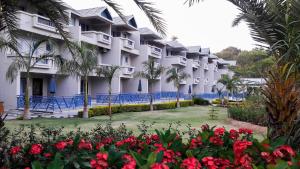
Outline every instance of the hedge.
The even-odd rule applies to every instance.
[[[129,104],[127,105],[113,105],[112,108],[112,114],[127,112],[139,112],[150,111],[150,105],[148,104]],[[89,113],[89,117],[93,117],[97,116],[106,115],[108,114],[108,106],[98,106],[96,107],[90,108],[88,112]],[[158,110],[175,109],[176,107],[176,102],[165,102],[167,103],[162,103],[154,104],[153,106],[154,110]],[[194,104],[194,102],[190,100],[186,101],[180,101],[180,106],[183,107],[193,106]],[[79,111],[78,114],[79,117],[82,117],[83,111]]]
[[[264,108],[260,107],[248,107],[240,105],[241,106],[229,106],[227,111],[230,118],[240,121],[248,122],[254,124],[263,126],[267,126],[267,114]]]
[[[202,98],[194,98],[193,101],[195,105],[209,105],[210,104],[209,101]]]

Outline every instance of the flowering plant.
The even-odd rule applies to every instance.
[[[174,168],[191,169],[232,169],[289,168],[293,169],[300,168],[300,157],[299,152],[294,151],[292,147],[275,142],[271,142],[267,140],[260,142],[253,137],[253,132],[248,129],[243,129],[236,130],[232,129],[228,131],[224,128],[216,128],[205,125],[200,130],[192,129],[185,134],[171,127],[151,133],[144,131],[140,135],[136,136],[129,132],[123,127],[117,129],[105,128],[97,128],[89,132],[78,131],[65,134],[60,134],[56,133],[56,137],[48,140],[40,138],[35,142],[26,142],[23,144],[13,145],[9,148],[7,156],[8,161],[3,165],[8,168],[45,168],[49,169],[64,168],[84,168],[106,169],[110,168],[131,169],[139,168],[164,169]]]

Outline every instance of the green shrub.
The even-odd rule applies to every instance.
[[[212,99],[212,104],[221,105],[222,104],[222,100],[220,99],[214,99],[213,101]]]
[[[195,105],[209,105],[210,104],[209,101],[202,98],[194,98],[193,101]]]
[[[150,105],[146,104],[129,104],[127,105],[113,105],[112,108],[112,114],[120,113],[125,112],[138,112],[149,111],[150,109]],[[89,117],[93,117],[97,116],[106,115],[108,114],[108,106],[95,106],[97,107],[90,108],[88,112],[89,113]],[[176,102],[168,102],[164,103],[160,103],[156,104],[153,105],[154,109],[154,110],[158,110],[175,109],[176,107]],[[180,101],[181,108],[182,107],[186,107],[195,105],[193,101]],[[78,114],[79,117],[82,117],[83,111],[79,111]]]
[[[230,118],[237,120],[247,122],[258,125],[266,126],[267,124],[267,114],[264,108],[260,107],[251,107],[253,106],[248,107],[244,105],[234,105],[228,107],[228,113]]]

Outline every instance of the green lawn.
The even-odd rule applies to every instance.
[[[217,125],[215,126],[224,127],[228,129],[236,127],[231,126],[229,121],[227,117],[227,110],[224,108],[217,108],[218,112],[218,120],[210,120],[208,113],[211,108],[204,106],[196,106],[192,107],[183,108],[172,110],[168,110],[149,112],[132,112],[116,114],[113,115],[112,125],[116,127],[123,123],[130,129],[137,133],[138,130],[136,125],[140,124],[144,119],[147,123],[156,122],[153,128],[164,128],[168,127],[169,123],[181,121],[179,129],[186,129],[186,125],[190,124],[194,128],[200,128],[202,124],[208,124],[212,126]],[[31,124],[40,124],[46,126],[57,126],[55,127],[64,126],[66,130],[74,130],[77,126],[84,130],[88,130],[94,127],[96,124],[101,123],[103,124],[109,120],[108,116],[101,116],[88,119],[81,119],[77,118],[67,119],[35,119],[27,121],[21,121],[15,120],[6,122],[6,126],[11,129],[12,129],[24,124],[26,125]]]

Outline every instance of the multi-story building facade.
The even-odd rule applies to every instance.
[[[180,93],[188,94],[191,87],[192,94],[210,93],[212,87],[222,74],[229,74],[228,66],[233,64],[216,57],[211,54],[209,49],[198,46],[186,47],[176,40],[172,41],[163,41],[161,37],[156,33],[148,28],[139,28],[135,20],[134,16],[127,16],[125,21],[118,17],[113,18],[106,7],[101,7],[79,10],[75,10],[66,5],[65,10],[69,16],[69,24],[65,23],[65,31],[69,32],[71,40],[81,43],[85,43],[93,46],[96,50],[98,66],[119,65],[121,68],[113,80],[112,92],[116,94],[123,93],[137,93],[140,80],[142,84],[142,93],[168,91],[173,92],[177,91],[172,82],[168,83],[166,81],[167,76],[164,73],[150,88],[147,80],[134,77],[135,72],[143,70],[143,63],[150,59],[154,59],[157,65],[161,64],[167,68],[173,68],[182,69],[192,76],[181,82]],[[72,56],[62,38],[52,23],[48,18],[44,17],[42,11],[35,11],[25,4],[24,0],[20,5],[20,9],[17,14],[18,18],[18,28],[23,32],[19,39],[21,52],[28,52],[28,47],[26,45],[38,40],[51,37],[56,45],[46,44],[36,53],[36,57],[43,53],[51,50],[67,59],[71,59]],[[35,65],[30,73],[29,92],[30,96],[38,96],[45,97],[52,96],[49,92],[49,84],[51,80],[55,79],[56,83],[56,92],[55,96],[67,96],[71,97],[83,93],[84,85],[83,81],[79,78],[64,74],[59,73],[58,69],[53,60],[44,60]],[[17,107],[17,96],[24,94],[26,82],[23,69],[18,73],[17,78],[11,83],[5,79],[5,74],[10,64],[17,54],[8,51],[1,51],[0,74],[0,100],[4,100],[6,109],[13,109]],[[107,93],[108,89],[108,85],[106,81],[94,73],[89,76],[88,87],[88,93],[92,98],[96,98],[100,94]]]

